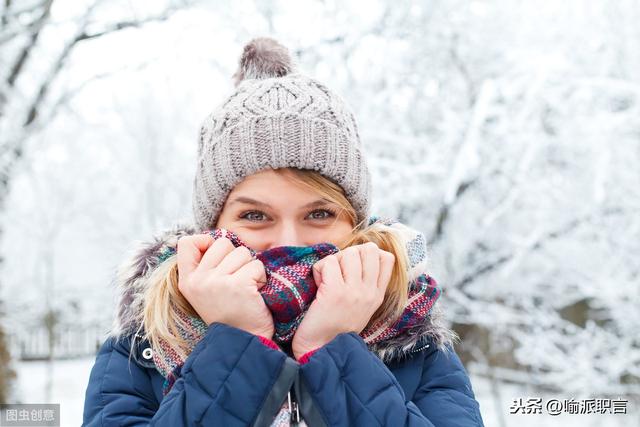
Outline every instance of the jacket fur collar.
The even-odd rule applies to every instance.
[[[198,232],[194,226],[185,224],[177,224],[144,242],[138,242],[119,267],[115,279],[115,286],[117,290],[117,298],[116,315],[109,336],[118,338],[136,334],[142,324],[145,291],[149,285],[149,277],[152,271],[160,264],[162,252],[168,247],[176,248],[178,237],[194,234]],[[373,352],[385,363],[391,363],[407,357],[413,352],[418,351],[425,347],[427,343],[434,344],[441,350],[446,350],[446,345],[452,345],[456,338],[455,333],[445,326],[440,302],[436,301],[428,319],[422,324],[412,328],[397,336],[377,344],[369,345],[369,349]]]

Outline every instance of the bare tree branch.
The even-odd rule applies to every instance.
[[[125,70],[140,70],[147,66],[152,61],[148,61],[138,64],[134,67],[129,67],[129,66],[92,76],[72,88],[65,90],[52,105],[46,118],[41,121],[48,123],[54,119],[60,109],[67,104],[87,86],[99,80],[105,79],[109,77],[117,74]]]
[[[40,125],[41,110],[52,87],[60,73],[65,67],[75,48],[78,44],[85,41],[99,38],[129,28],[137,28],[147,23],[164,21],[170,17],[172,13],[191,3],[185,1],[179,6],[171,6],[158,15],[139,20],[126,20],[114,23],[98,31],[92,32],[87,31],[93,11],[100,1],[96,1],[86,12],[74,36],[59,53],[39,85],[32,100],[27,105],[25,118],[22,124],[22,132],[0,142],[0,208],[3,203],[8,190],[11,173],[18,161],[22,157],[27,139]],[[10,83],[4,86],[11,88],[22,72],[27,59],[34,48],[41,30],[46,23],[53,0],[47,0],[44,4],[46,8],[41,15],[39,27],[31,36],[31,41],[25,48],[14,65],[10,78]],[[0,92],[0,119],[3,115],[2,111],[8,99],[5,93]]]
[[[40,16],[34,24],[34,30],[32,33],[29,41],[18,56],[6,80],[9,87],[13,87],[17,78],[20,74],[29,56],[37,43],[40,34],[50,15],[50,10],[54,0],[47,0],[43,6],[44,8]]]
[[[560,238],[572,232],[577,228],[582,225],[589,222],[595,218],[600,218],[613,215],[628,214],[623,208],[617,207],[611,207],[600,210],[595,210],[581,217],[575,218],[560,227],[550,230],[543,234],[525,249],[528,253],[538,249],[552,241]],[[480,265],[470,273],[465,275],[452,285],[456,288],[462,291],[469,285],[479,278],[496,270],[507,262],[514,258],[515,254],[513,251],[508,254],[504,254],[499,256],[495,259]]]

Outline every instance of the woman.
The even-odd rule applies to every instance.
[[[317,81],[295,72],[287,50],[271,38],[252,39],[242,53],[234,93],[207,118],[201,130],[193,198],[195,226],[178,226],[139,248],[121,269],[118,278],[121,296],[114,328],[98,354],[87,388],[83,426],[137,425],[272,425],[347,426],[356,425],[483,426],[480,412],[467,375],[452,347],[454,334],[441,324],[438,306],[433,305],[441,292],[426,271],[426,248],[424,235],[398,222],[369,216],[371,184],[354,117],[343,100]]]

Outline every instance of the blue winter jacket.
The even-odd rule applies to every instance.
[[[269,426],[286,399],[292,398],[294,411],[309,426],[417,426],[460,427],[483,426],[480,411],[467,374],[441,327],[433,322],[381,346],[370,348],[357,333],[342,333],[315,352],[302,364],[290,357],[288,352],[268,346],[255,335],[222,323],[213,323],[186,360],[178,378],[167,395],[162,395],[163,378],[155,367],[149,342],[137,339],[132,347],[134,325],[140,321],[141,301],[149,270],[157,264],[156,256],[179,232],[174,231],[141,248],[119,274],[121,295],[116,332],[106,340],[99,351],[89,379],[84,405],[83,426],[91,427],[106,426]]]

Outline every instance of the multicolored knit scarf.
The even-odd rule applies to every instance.
[[[279,344],[290,343],[307,310],[315,297],[317,289],[313,276],[312,266],[319,260],[340,250],[331,243],[321,243],[311,246],[302,247],[294,246],[283,246],[257,252],[249,248],[252,255],[264,264],[267,283],[259,290],[274,319],[275,333],[274,340]],[[426,242],[422,233],[389,219],[371,217],[368,223],[394,232],[406,246],[408,258],[408,298],[404,311],[400,317],[395,319],[385,319],[370,326],[360,333],[366,344],[374,344],[395,337],[407,329],[424,321],[441,292],[435,280],[426,274]],[[153,358],[158,370],[165,378],[162,392],[166,395],[179,375],[183,362],[189,356],[178,349],[174,348],[167,342],[161,339],[159,348],[154,349]],[[178,310],[178,328],[182,337],[186,339],[192,349],[207,331],[207,324],[201,319]],[[233,232],[225,229],[215,229],[209,232],[213,238],[228,237],[235,247],[246,246]],[[175,248],[170,248],[160,258],[165,259],[175,253]]]

